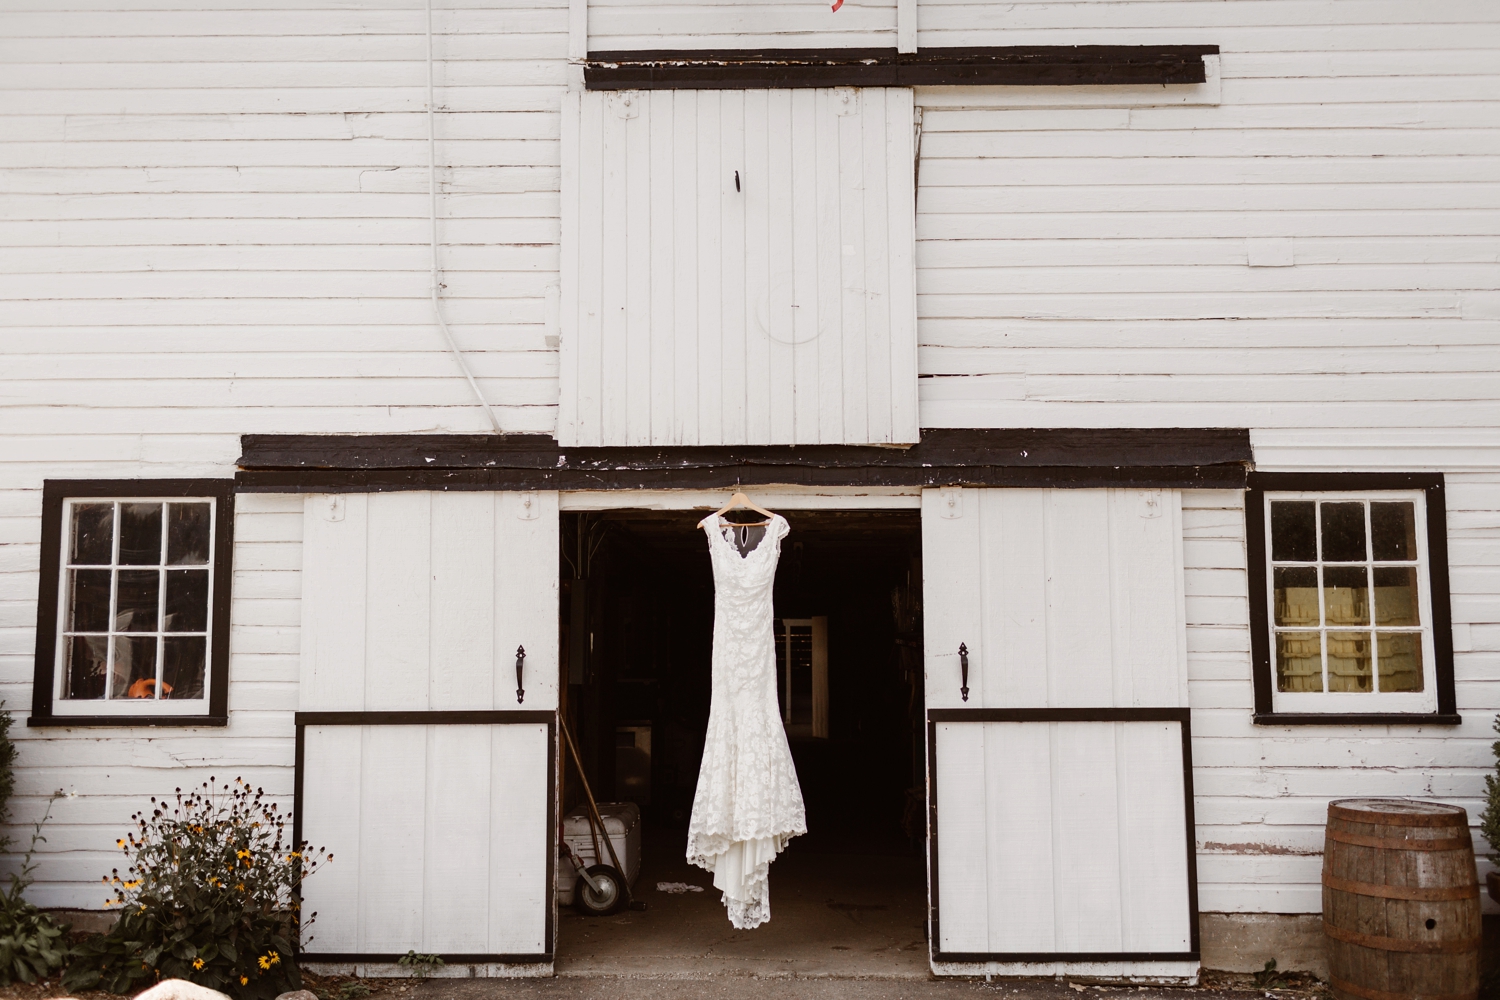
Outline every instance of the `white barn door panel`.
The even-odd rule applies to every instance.
[[[918,440],[912,91],[896,88],[802,90],[585,92],[564,97],[559,443],[567,446],[914,443]]]
[[[305,909],[318,914],[304,960],[392,962],[409,951],[447,956],[450,964],[545,964],[551,962],[552,725],[547,720],[496,724],[303,725],[299,798],[300,836],[332,852],[335,859],[305,884]]]
[[[389,964],[412,950],[497,974],[550,972],[554,913],[552,843],[555,820],[555,717],[558,676],[558,498],[556,492],[399,492],[308,496],[304,502],[301,684],[299,693],[296,809],[299,836],[333,851],[336,860],[307,883],[309,907],[319,913],[307,960]]]
[[[1180,493],[1160,490],[951,489],[923,491],[924,635],[928,716],[932,961],[938,974],[1091,974],[1189,978],[1197,974],[1197,915],[1182,571]]]
[[[556,493],[399,491],[390,493],[310,495],[304,505],[302,656],[299,707],[302,711],[463,710],[516,708],[550,710],[557,708],[558,650],[558,502]],[[524,647],[523,701],[518,703],[515,667],[517,647]]]

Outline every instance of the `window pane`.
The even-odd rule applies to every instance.
[[[790,679],[791,701],[790,725],[811,725],[813,721],[812,700],[812,640],[810,626],[793,626],[790,631],[791,675]]]
[[[1347,502],[1323,503],[1321,507],[1322,529],[1322,560],[1329,562],[1363,561],[1366,557],[1366,546],[1364,502]]]
[[[107,569],[69,570],[69,610],[66,630],[80,632],[109,632],[109,609],[111,578],[111,571]]]
[[[119,553],[119,562],[123,565],[160,565],[162,504],[133,503],[121,505],[121,533]]]
[[[1373,665],[1370,634],[1363,632],[1329,632],[1327,636],[1328,644],[1328,670],[1329,690],[1335,692],[1368,692],[1372,690]]]
[[[1370,615],[1368,595],[1368,582],[1365,566],[1352,567],[1348,566],[1332,567],[1324,566],[1323,572],[1325,622],[1331,625],[1370,624]]]
[[[1278,561],[1314,561],[1316,557],[1315,504],[1310,501],[1273,501],[1271,507],[1272,559]]]
[[[164,656],[162,697],[173,699],[197,699],[203,697],[206,659],[206,637],[169,637],[164,639]]]
[[[151,699],[155,697],[156,654],[157,642],[155,637],[121,637],[115,639],[115,661],[111,675],[110,698]]]
[[[1322,665],[1320,635],[1316,632],[1278,632],[1276,636],[1276,659],[1278,690],[1284,692],[1322,692]]]
[[[92,503],[88,504],[74,504],[72,508],[71,541],[69,560],[73,564],[109,565],[112,561],[113,503]]]
[[[167,587],[164,632],[198,632],[207,630],[209,575],[208,570],[174,570],[166,573]]]
[[[1419,633],[1377,633],[1379,669],[1379,690],[1383,692],[1421,692],[1424,686],[1421,648],[1421,637]]]
[[[1417,560],[1417,554],[1414,504],[1410,502],[1373,502],[1371,506],[1371,523],[1374,557],[1378,560]]]
[[[1275,623],[1279,626],[1317,626],[1319,622],[1318,589],[1317,571],[1316,567],[1277,567],[1274,571],[1274,593]]]
[[[1375,567],[1374,571],[1376,625],[1405,625],[1414,626],[1419,624],[1418,597],[1416,567]]]
[[[101,699],[104,695],[108,652],[108,638],[103,636],[89,637],[76,636],[67,641],[67,663],[65,669],[64,699],[73,700]]]
[[[210,509],[207,503],[169,504],[167,560],[169,565],[206,565],[209,560]]]
[[[120,570],[118,575],[115,623],[115,630],[127,632],[156,631],[159,581],[159,573],[155,570]]]

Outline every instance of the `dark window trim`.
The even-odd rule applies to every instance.
[[[1255,725],[1460,725],[1455,695],[1444,477],[1442,473],[1253,473],[1248,476],[1245,503],[1246,541]],[[1264,495],[1267,491],[1352,492],[1380,490],[1423,490],[1425,495],[1428,567],[1431,601],[1437,710],[1433,713],[1279,713],[1274,712],[1269,625],[1265,610],[1267,588]]]
[[[1076,86],[1083,85],[1193,85],[1207,81],[1203,56],[1219,54],[1218,45],[1055,45],[1049,46],[957,47],[924,48],[914,53],[900,53],[894,48],[823,48],[707,50],[617,50],[589,52],[585,65],[585,85],[588,90],[678,89],[735,89],[835,87],[903,87],[936,85]]]
[[[422,725],[479,725],[544,724],[547,728],[547,793],[546,814],[549,831],[557,828],[557,714],[549,710],[506,710],[407,711],[336,711],[295,713],[293,832],[293,843],[302,844],[305,765],[305,726]],[[440,956],[446,964],[541,964],[554,962],[555,946],[556,878],[555,843],[549,834],[545,844],[547,883],[543,952],[536,954],[444,954]],[[293,949],[300,961],[336,963],[395,963],[405,956],[379,953],[300,953],[300,933]]]
[[[1216,428],[933,429],[923,430],[920,443],[907,447],[821,445],[696,447],[564,448],[546,435],[245,435],[236,486],[246,492],[363,492],[406,489],[517,490],[719,489],[728,484],[874,487],[979,486],[1090,488],[1109,487],[1242,489],[1252,454],[1248,430]]]
[[[1199,913],[1190,709],[1181,707],[1129,707],[1087,708],[984,708],[930,709],[927,713],[930,929],[933,962],[980,963],[1200,961]],[[939,845],[935,728],[939,722],[1064,722],[1070,721],[1159,721],[1179,723],[1181,734],[1190,938],[1189,951],[1178,953],[1127,952],[1109,953],[1055,952],[941,952],[940,948]]]
[[[99,480],[46,480],[43,485],[41,548],[32,708],[27,724],[31,727],[167,727],[176,728],[228,725],[228,686],[235,499],[234,481],[229,479],[103,479]],[[142,715],[130,716],[54,715],[53,710],[61,555],[63,502],[67,499],[125,497],[133,496],[210,497],[215,500],[215,545],[211,566],[214,582],[214,596],[210,610],[213,634],[208,663],[209,695],[208,715],[197,716]]]

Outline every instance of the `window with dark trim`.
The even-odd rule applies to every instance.
[[[1245,510],[1256,723],[1271,724],[1456,724],[1443,477],[1439,474],[1254,473],[1249,476]]]
[[[193,726],[226,724],[230,601],[234,501],[233,480],[108,480],[46,481],[43,491],[43,517],[32,726]]]

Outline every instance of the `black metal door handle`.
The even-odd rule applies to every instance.
[[[967,702],[969,696],[968,677],[969,669],[967,644],[961,643],[959,649],[959,654],[961,665],[961,694],[963,702]]]
[[[518,704],[523,703],[524,699],[523,672],[526,654],[523,644],[517,648],[515,665],[517,688],[517,698]]]

